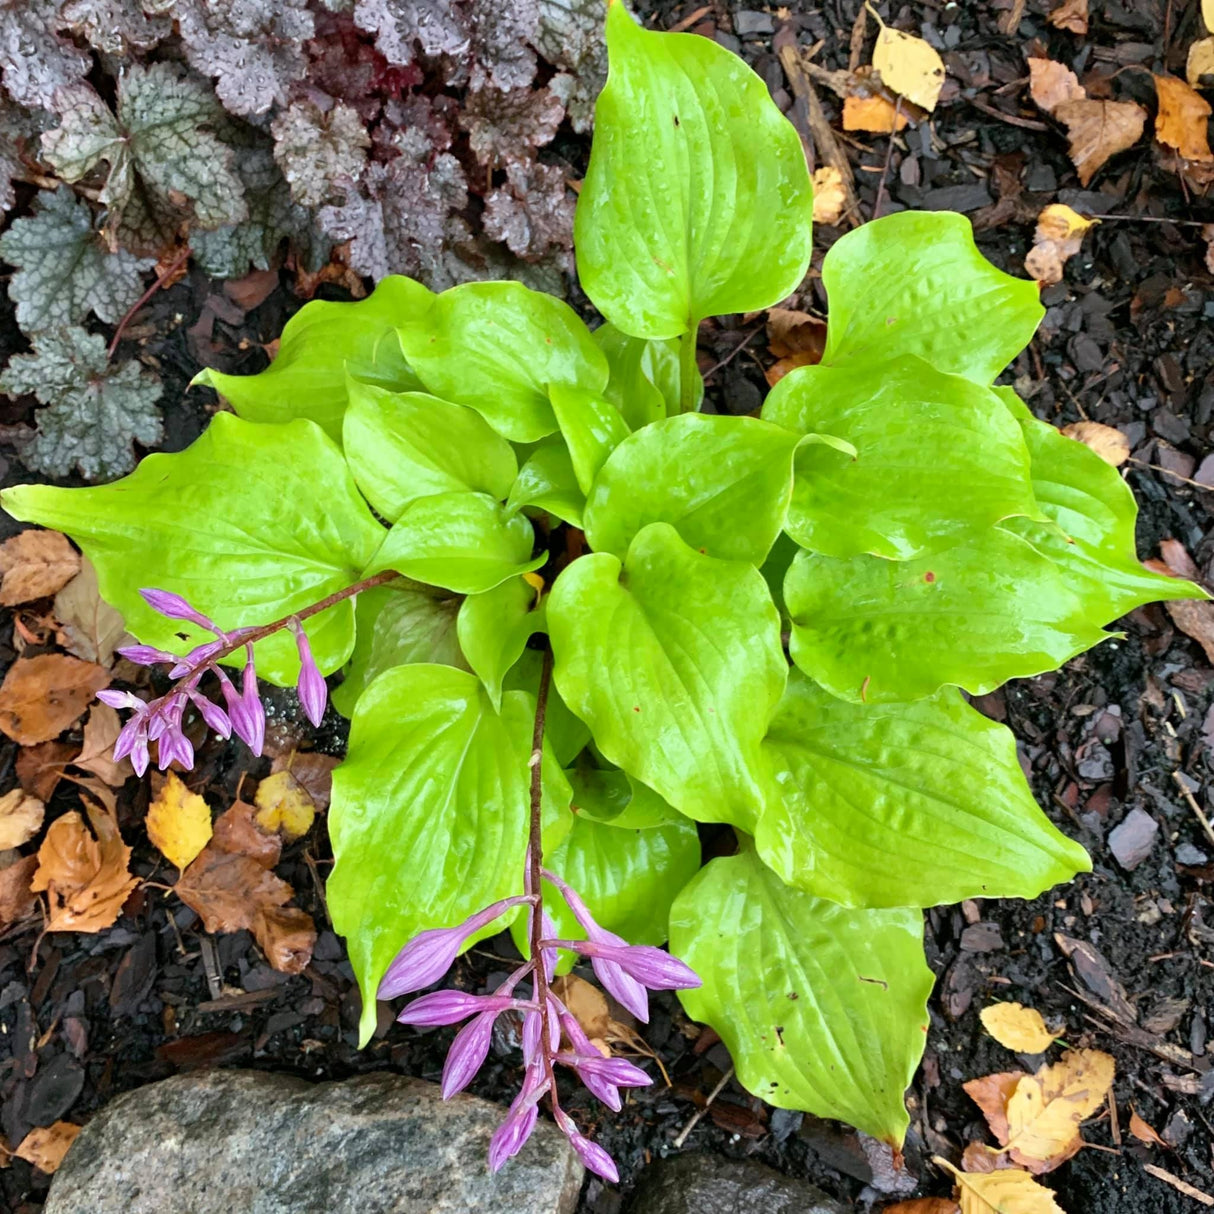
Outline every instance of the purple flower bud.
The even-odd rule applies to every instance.
[[[189,698],[197,708],[208,728],[226,740],[231,736],[232,730],[231,722],[227,714],[218,706],[194,688],[190,688],[186,691]]]
[[[324,714],[327,698],[327,686],[315,662],[307,635],[298,619],[292,619],[290,626],[295,635],[301,666],[297,687],[298,695],[306,716],[315,727],[319,727]]]
[[[161,771],[166,770],[173,761],[177,761],[183,769],[189,770],[193,767],[194,757],[193,747],[188,738],[176,728],[169,728],[158,740],[158,765]]]
[[[493,1173],[499,1171],[506,1161],[518,1153],[529,1138],[535,1127],[538,1117],[538,1101],[549,1088],[549,1082],[541,1065],[528,1068],[523,1085],[511,1106],[505,1119],[492,1136],[489,1151],[489,1165]]]
[[[620,1111],[621,1101],[618,1089],[622,1087],[638,1087],[650,1085],[653,1080],[642,1070],[623,1058],[605,1058],[592,1048],[588,1055],[563,1052],[556,1056],[556,1061],[573,1069],[581,1081],[592,1094],[613,1111]]]
[[[146,703],[131,692],[112,689],[107,689],[97,692],[97,699],[107,705],[116,709],[132,709],[140,713],[146,711]]]
[[[531,1004],[536,1009],[524,1016],[522,1044],[525,1065],[529,1065],[540,1056],[543,1021],[535,1004]],[[554,1055],[559,1048],[560,1040],[560,1008],[554,997],[549,994],[547,1024],[549,1037],[547,1055]]]
[[[181,596],[171,592],[157,589],[141,589],[139,593],[153,610],[169,618],[189,621],[214,632],[219,631],[211,620],[196,610]]]
[[[513,906],[532,901],[528,895],[503,898],[454,927],[429,929],[420,933],[407,943],[388,968],[379,986],[378,995],[379,999],[389,999],[423,989],[439,980],[452,965],[467,937],[487,926]]]
[[[165,662],[176,664],[180,662],[180,656],[148,645],[136,645],[118,648],[116,652],[121,656],[138,665],[145,666],[150,666]]]
[[[468,1085],[484,1063],[491,1045],[493,1028],[498,1012],[488,1011],[479,1014],[458,1032],[450,1048],[443,1067],[441,1094],[443,1099],[449,1099]]]
[[[248,657],[243,676],[242,691],[238,694],[227,674],[221,670],[216,671],[225,701],[233,732],[247,744],[255,755],[260,755],[264,744],[265,730],[265,711],[258,695],[252,648],[247,646]]]
[[[453,990],[444,990],[421,996],[413,1001],[402,1010],[397,1019],[399,1023],[428,1027],[453,1024],[479,1013],[490,1012],[495,1015],[509,1009],[528,1010],[536,1006],[509,995],[475,995]]]
[[[611,1183],[617,1183],[619,1178],[617,1167],[609,1154],[601,1147],[587,1139],[582,1135],[570,1117],[558,1107],[554,1112],[557,1123],[584,1164],[588,1169]]]
[[[590,956],[595,967],[600,960],[615,965],[633,979],[653,990],[667,990],[697,988],[702,985],[701,980],[690,967],[664,950],[649,945],[630,945],[618,937],[609,942],[599,940],[554,942],[562,947],[571,948]]]
[[[182,657],[174,659],[176,663],[169,673],[170,678],[180,678],[204,666],[212,658],[223,650],[228,647],[228,642],[222,639],[201,644]]]
[[[119,762],[129,755],[135,774],[141,777],[145,773],[149,763],[149,750],[147,734],[148,725],[146,711],[131,718],[121,730],[115,743],[113,758],[115,762]]]

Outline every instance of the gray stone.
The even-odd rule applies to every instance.
[[[628,1207],[630,1214],[737,1214],[741,1211],[760,1211],[764,1214],[851,1214],[848,1208],[832,1199],[812,1184],[786,1176],[764,1165],[749,1161],[737,1161],[706,1154],[687,1154],[655,1161],[643,1171]]]
[[[383,1072],[341,1082],[313,1084],[291,1077],[248,1071],[214,1071],[182,1075],[129,1092],[111,1102],[87,1124],[55,1175],[43,1214],[460,1214],[482,1210],[500,1214],[572,1214],[580,1189],[582,1168],[558,1129],[543,1119],[523,1151],[494,1177],[485,1160],[490,1137],[506,1109],[469,1095],[442,1102],[436,1085]]]
[[[1125,871],[1132,871],[1145,860],[1152,848],[1159,829],[1158,823],[1150,814],[1139,808],[1133,808],[1126,817],[1108,836],[1108,846],[1119,864]]]

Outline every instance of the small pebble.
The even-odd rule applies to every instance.
[[[1132,871],[1149,855],[1160,826],[1153,817],[1142,809],[1134,808],[1126,817],[1108,836],[1109,847],[1119,865],[1126,871]]]

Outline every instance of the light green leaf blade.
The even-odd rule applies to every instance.
[[[524,692],[507,693],[500,716],[473,675],[445,666],[411,664],[385,672],[363,693],[353,716],[347,758],[334,772],[329,826],[336,862],[325,891],[335,930],[344,935],[363,999],[360,1038],[364,1046],[376,1026],[375,992],[387,966],[406,941],[424,929],[454,925],[493,901],[522,891],[528,812],[528,766],[534,704]]]
[[[996,526],[977,541],[909,561],[893,562],[866,555],[844,560],[800,552],[785,579],[785,596],[792,620],[791,654],[798,667],[833,694],[854,702],[880,703],[923,698],[952,683],[980,695],[1015,677],[1025,677],[1056,668],[1076,654],[1111,636],[1090,621],[1080,598],[1057,567],[1026,542]]]
[[[954,689],[908,704],[851,704],[828,694],[795,669],[763,743],[771,777],[770,796],[754,837],[759,855],[782,879],[818,897],[854,907],[925,907],[980,897],[1032,897],[1092,867],[1084,849],[1057,830],[1035,802],[1017,758],[1014,735],[969,706]]]
[[[549,389],[550,400],[569,453],[577,483],[583,493],[588,493],[599,471],[611,453],[632,432],[615,405],[600,395],[577,388],[556,384]]]
[[[545,857],[545,866],[562,878],[577,891],[600,926],[634,944],[662,945],[667,941],[670,904],[700,867],[700,844],[695,824],[676,815],[672,822],[645,829],[618,829],[577,815],[568,836],[555,851]],[[553,919],[559,939],[585,939],[585,933],[554,887],[544,882],[545,908]],[[518,950],[527,955],[526,920],[520,915],[510,926]],[[575,961],[575,954],[560,949],[558,973],[569,972]]]
[[[1155,573],[1137,561],[1135,537],[1136,504],[1132,492],[1116,470],[1084,444],[1066,436],[1049,423],[1036,419],[1010,388],[996,388],[997,393],[1021,425],[1030,454],[1033,485],[1040,509],[1053,526],[1020,519],[1009,520],[1003,525],[1025,539],[1058,565],[1083,598],[1087,609],[1098,623],[1107,624],[1147,602],[1209,597],[1192,582]]]
[[[585,497],[578,483],[569,450],[563,441],[542,444],[527,458],[510,490],[506,505],[508,513],[514,513],[528,506],[544,510],[578,529],[582,529]]]
[[[645,783],[687,816],[704,821],[725,821],[750,830],[761,806],[758,748],[771,712],[783,691],[788,669],[780,645],[778,617],[760,573],[750,565],[703,556],[687,546],[668,523],[647,525],[633,540],[624,563],[610,554],[587,555],[570,564],[555,581],[548,603],[548,624],[555,660],[554,681],[572,710],[589,725],[604,757]]]
[[[608,321],[632,336],[661,339],[680,336],[706,316],[765,309],[793,291],[806,273],[811,252],[812,188],[799,136],[772,101],[765,84],[741,59],[702,36],[651,32],[639,27],[620,0],[612,0],[607,12],[608,80],[597,101],[593,151],[576,209],[575,240],[579,278],[591,300]]]
[[[900,1147],[908,1122],[903,1096],[924,1049],[929,1021],[925,1005],[934,979],[922,956],[922,913],[911,909],[855,910],[819,899],[785,884],[748,848],[740,855],[712,860],[680,894],[671,910],[670,951],[690,965],[704,981],[701,988],[678,993],[689,1016],[716,1029],[728,1048],[742,1084],[766,1103],[842,1120],[878,1138]]]
[[[604,323],[591,334],[607,359],[611,375],[604,394],[616,407],[631,430],[637,430],[654,421],[679,411],[678,380],[680,369],[676,342],[652,342],[625,334],[610,323]],[[657,383],[672,381],[675,395],[668,403]]]
[[[471,282],[450,289],[438,296],[432,312],[419,323],[402,327],[399,338],[407,360],[430,393],[477,410],[499,434],[515,442],[532,442],[554,432],[558,426],[548,398],[549,385],[559,384],[601,393],[609,378],[606,360],[578,315],[564,302],[514,282]]]
[[[866,553],[901,560],[939,549],[1015,515],[1039,515],[1030,480],[1029,455],[1021,433],[994,392],[961,377],[941,373],[916,356],[904,356],[887,363],[857,362],[838,367],[811,366],[795,370],[780,380],[764,404],[763,417],[798,434],[829,434],[850,444],[855,457],[822,442],[806,442],[797,450],[793,490],[785,530],[804,548],[830,556],[849,557]]]
[[[988,262],[976,248],[969,219],[955,213],[906,211],[874,220],[844,235],[826,255],[821,276],[830,302],[824,365],[888,360],[902,354],[915,354],[940,370],[989,385],[1030,340],[1044,314],[1036,283],[1007,275]]]
[[[535,537],[531,524],[520,515],[508,516],[502,506],[486,495],[468,492],[450,492],[419,498],[407,506],[364,571],[363,577],[391,569],[420,582],[467,594],[484,592],[513,576],[536,569],[547,559],[546,554],[531,558]]]
[[[656,422],[623,441],[605,462],[589,495],[584,518],[587,537],[593,550],[623,556],[634,536],[649,523],[670,522],[690,546],[718,559],[762,563],[783,526],[792,487],[792,460],[799,436],[777,425],[754,418],[684,414]]]
[[[240,416],[257,422],[282,423],[302,417],[316,421],[337,443],[342,441],[342,421],[347,403],[347,374],[393,391],[416,391],[424,386],[406,363],[394,328],[402,323],[423,321],[436,297],[425,286],[410,279],[394,275],[383,279],[369,297],[358,302],[309,301],[291,318],[283,329],[277,355],[268,368],[252,376],[229,375],[208,367],[191,382],[208,385],[220,393]]]
[[[521,576],[511,578],[484,592],[469,595],[460,607],[457,620],[457,633],[460,647],[472,669],[484,684],[495,707],[500,703],[503,678],[521,656],[531,635],[546,628],[544,608],[536,609],[536,589]]]
[[[357,581],[386,534],[365,505],[335,444],[313,422],[301,420],[282,426],[262,426],[220,412],[200,438],[182,453],[148,455],[128,478],[103,486],[78,490],[28,484],[3,491],[0,503],[14,517],[67,532],[96,566],[101,596],[123,615],[128,630],[144,642],[179,654],[213,637],[195,626],[158,616],[138,595],[139,588],[154,587],[179,593],[226,630],[267,623],[301,609]],[[332,673],[348,659],[354,642],[354,603],[346,600],[307,620],[306,629],[321,672]],[[286,629],[257,643],[258,676],[280,685],[294,685],[300,665],[293,636]]]
[[[448,665],[466,670],[469,666],[458,645],[456,626],[461,598],[403,579],[399,579],[360,593],[355,600],[355,644],[341,684],[330,694],[334,706],[348,718],[352,716],[359,696],[378,675],[395,666],[424,663]]]
[[[418,392],[399,393],[352,378],[348,382],[349,405],[344,416],[343,437],[346,457],[359,487],[377,512],[393,524],[411,502],[425,496],[458,491],[482,492],[498,500],[506,499],[518,471],[514,449],[473,410]]]

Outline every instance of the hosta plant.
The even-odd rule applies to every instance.
[[[1135,558],[1135,503],[1113,467],[1038,419],[996,377],[1031,338],[1042,314],[1035,287],[988,264],[960,215],[901,213],[864,225],[836,242],[822,266],[830,323],[822,362],[787,375],[756,417],[704,413],[694,348],[701,319],[773,306],[801,284],[810,261],[811,186],[799,137],[745,64],[705,38],[643,31],[617,0],[607,13],[610,66],[575,221],[580,282],[604,320],[594,328],[563,302],[509,282],[468,283],[436,295],[415,281],[389,276],[361,303],[311,302],[288,323],[273,365],[255,377],[201,374],[231,405],[187,451],[149,456],[127,479],[87,490],[27,485],[4,492],[11,515],[68,532],[97,567],[100,586],[142,644],[128,656],[172,667],[161,699],[106,693],[133,712],[118,745],[140,768],[193,761],[186,728],[195,718],[259,751],[265,726],[257,683],[297,684],[306,713],[319,722],[331,674],[344,673],[333,700],[351,720],[348,754],[334,776],[328,909],[346,940],[363,996],[362,1040],[376,1028],[376,1001],[433,986],[468,944],[511,925],[523,959],[502,988],[484,995],[438,990],[405,1006],[406,1024],[458,1024],[443,1088],[459,1091],[484,1059],[496,1015],[523,1015],[524,1083],[491,1153],[497,1167],[525,1141],[544,1100],[587,1163],[610,1177],[614,1166],[559,1107],[555,1066],[565,1065],[610,1106],[646,1073],[595,1051],[548,984],[581,953],[622,1006],[646,1020],[646,988],[678,989],[688,1015],[721,1033],[745,1086],[771,1104],[839,1118],[897,1145],[908,1123],[902,1095],[924,1047],[931,976],[922,954],[922,908],[972,897],[1033,897],[1090,864],[1034,803],[1010,732],[973,709],[964,696],[1053,668],[1113,635],[1104,627],[1141,603],[1203,592],[1146,570]],[[713,824],[713,859],[701,867],[699,824]]]

